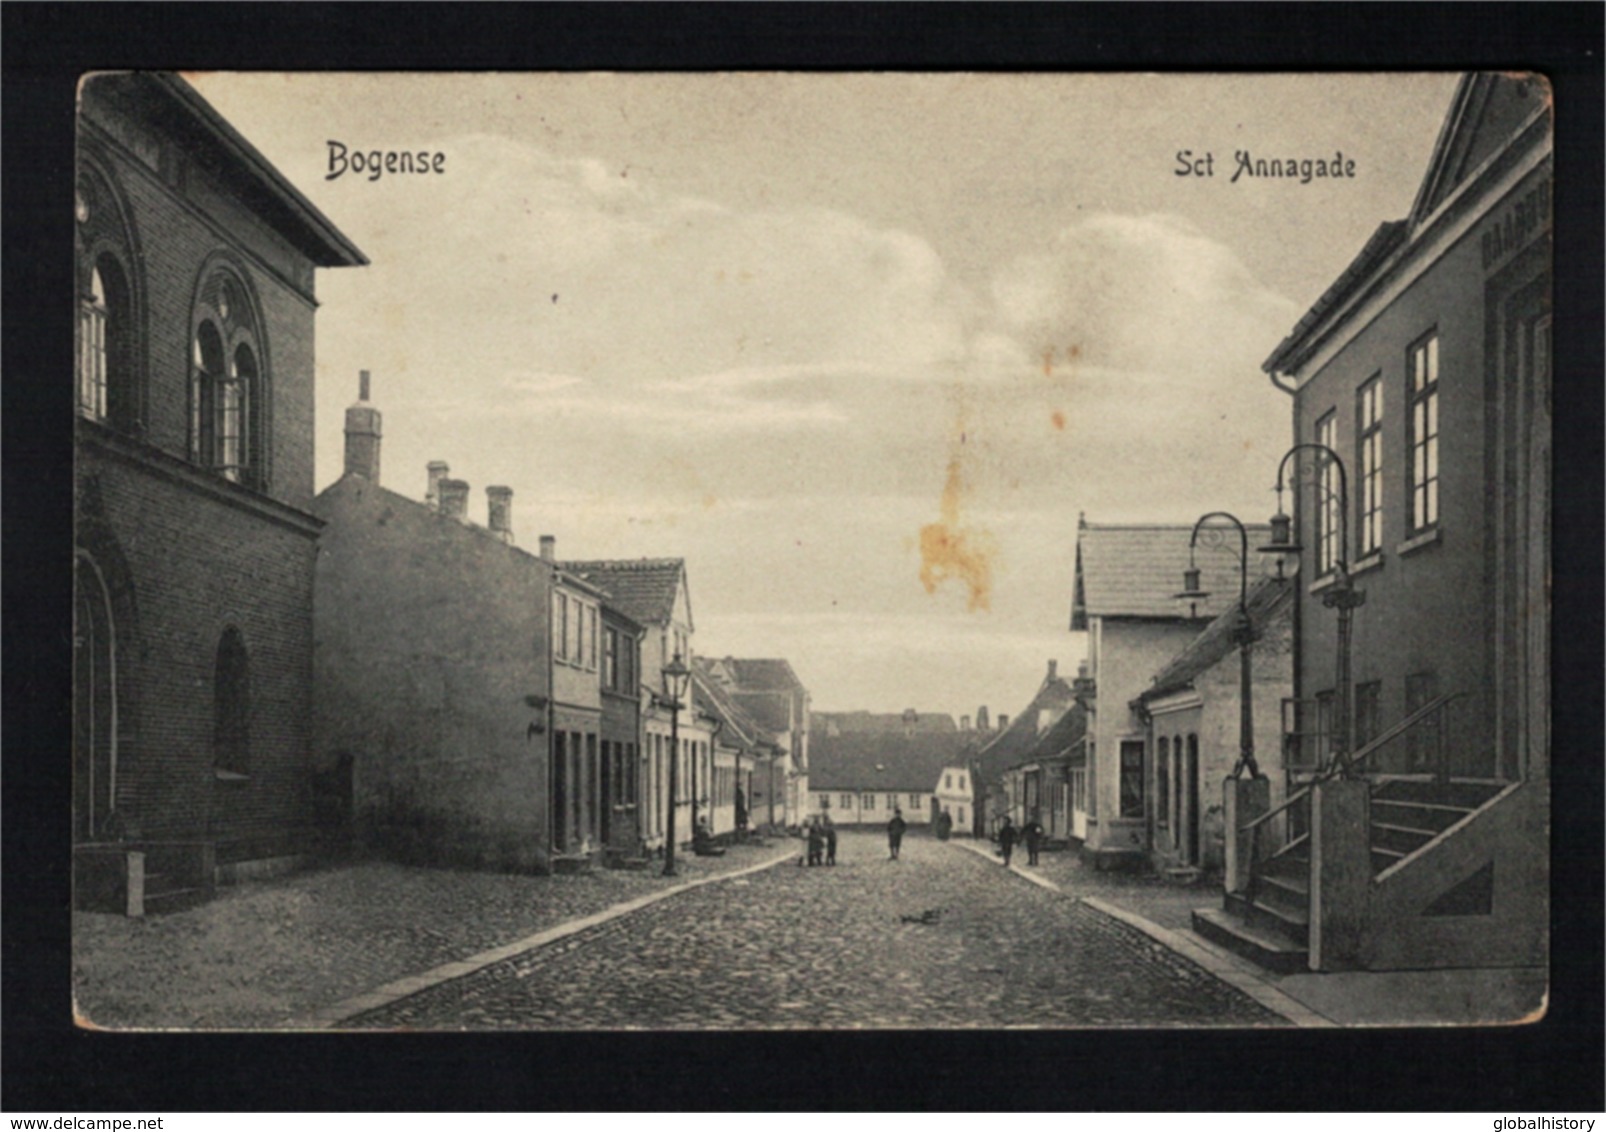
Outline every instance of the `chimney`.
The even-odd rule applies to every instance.
[[[539,537],[539,544],[540,558],[544,561],[550,563],[555,562],[555,535],[544,534]]]
[[[1047,674],[1046,681],[1051,682],[1057,678],[1057,659],[1050,659],[1047,663]]]
[[[443,479],[438,482],[439,510],[442,515],[463,522],[467,522],[467,506],[470,487],[465,481],[453,479]]]
[[[428,487],[425,500],[430,509],[440,510],[440,484],[449,475],[449,465],[444,461],[436,460],[429,462],[427,466],[428,476]]]
[[[984,704],[977,709],[976,724],[977,731],[986,731],[990,729],[988,709]]]
[[[486,488],[487,498],[488,529],[503,542],[511,544],[513,540],[513,533],[511,527],[511,503],[513,492],[509,486],[490,486]]]
[[[997,727],[1000,732],[1008,728],[1009,721],[1009,716],[1004,713],[999,713]]]
[[[962,715],[960,718],[960,729],[962,732],[966,732],[970,731],[970,715]]]
[[[345,411],[345,453],[344,470],[346,475],[357,475],[377,484],[380,478],[381,413],[370,404],[370,371],[361,369],[359,383],[359,400]]]

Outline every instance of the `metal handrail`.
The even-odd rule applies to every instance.
[[[1251,821],[1239,827],[1239,832],[1248,832],[1291,807],[1310,793],[1311,788],[1307,786],[1286,799],[1284,803]]]
[[[1389,728],[1363,746],[1350,760],[1352,766],[1369,757],[1378,750],[1454,700],[1469,695],[1465,690],[1439,696]],[[1317,780],[1324,780],[1332,776],[1335,770],[1330,769],[1319,776]]]

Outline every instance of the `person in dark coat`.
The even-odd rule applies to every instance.
[[[822,857],[825,841],[824,834],[818,818],[810,820],[807,829],[807,865],[814,866],[822,863]]]
[[[1017,840],[1017,831],[1010,818],[1006,815],[998,833],[998,842],[1005,867],[1009,867],[1014,847]]]
[[[836,865],[837,833],[829,815],[824,815],[823,820],[825,844],[825,864],[832,866]]]
[[[1044,836],[1043,828],[1034,814],[1022,829],[1021,835],[1028,852],[1028,863],[1032,866],[1038,865],[1040,847]]]
[[[888,824],[887,830],[889,842],[890,859],[895,860],[899,859],[901,844],[907,826],[900,809],[895,808],[894,815]]]

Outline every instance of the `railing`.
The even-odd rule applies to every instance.
[[[1338,759],[1330,757],[1314,771],[1310,782],[1276,807],[1238,827],[1239,836],[1247,836],[1248,894],[1252,900],[1266,861],[1289,854],[1307,842],[1309,825],[1309,800],[1314,786],[1338,776],[1343,769]],[[1352,773],[1403,739],[1408,740],[1407,763],[1414,773],[1431,773],[1435,781],[1442,784],[1449,780],[1449,748],[1441,715],[1451,702],[1469,695],[1465,691],[1438,696],[1363,744],[1347,761]],[[1280,832],[1276,851],[1263,857],[1260,847]],[[1424,742],[1422,728],[1430,720],[1434,723]],[[1281,830],[1271,824],[1278,817],[1283,818]]]

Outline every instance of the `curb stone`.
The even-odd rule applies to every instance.
[[[1336,1027],[1338,1023],[1312,1009],[1278,989],[1224,954],[1191,939],[1187,935],[1159,926],[1146,918],[1095,896],[1074,896],[1053,882],[1026,871],[1022,866],[1010,864],[1009,871],[1035,884],[1078,900],[1086,906],[1137,929],[1175,953],[1193,962],[1215,978],[1254,999],[1257,1003],[1299,1027],[1314,1028]],[[960,840],[953,843],[990,861],[993,857],[985,848]]]
[[[491,965],[571,936],[588,929],[624,916],[676,895],[710,884],[728,881],[771,868],[795,858],[790,847],[785,854],[732,872],[691,880],[608,907],[596,913],[564,922],[510,943],[486,950],[462,959],[438,965],[421,973],[396,979],[372,990],[343,1000],[291,1021],[287,1029],[329,1029],[354,1016],[389,1005],[440,984],[469,975]]]

